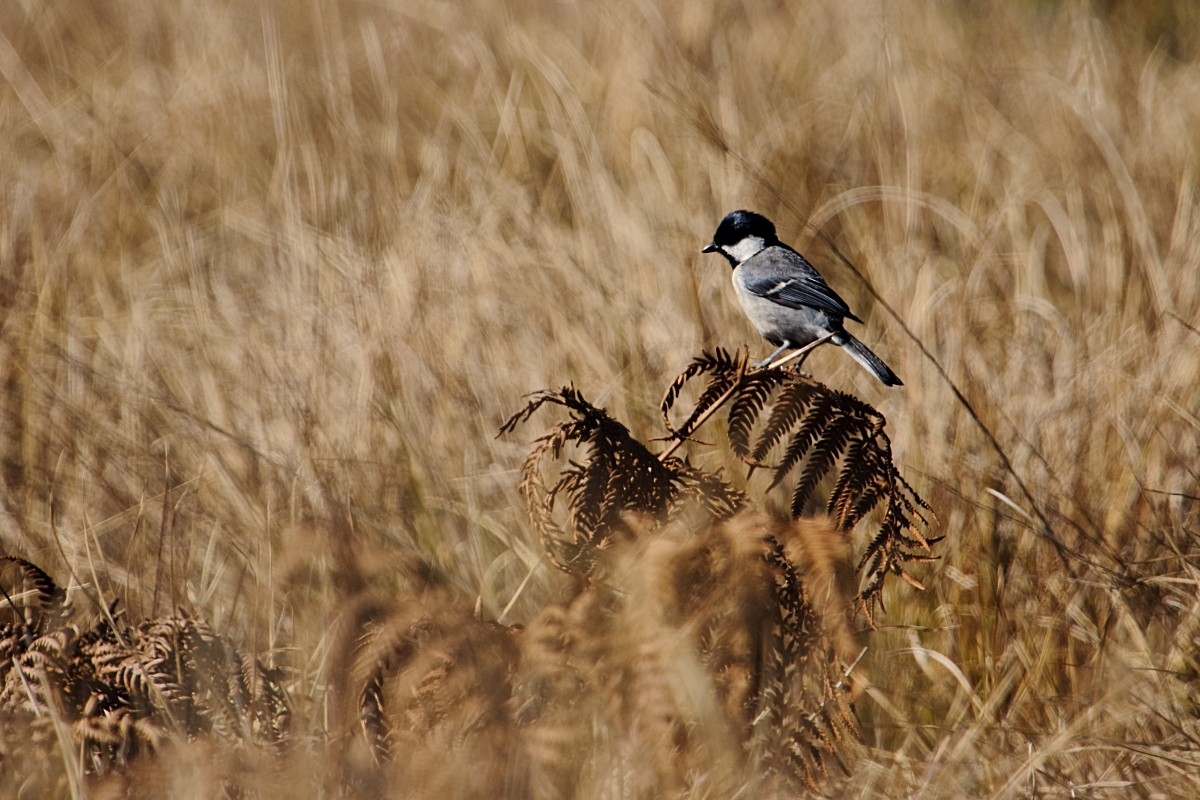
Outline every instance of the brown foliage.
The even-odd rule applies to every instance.
[[[86,623],[68,622],[64,591],[44,571],[22,558],[3,556],[34,588],[20,621],[0,626],[0,759],[13,758],[29,739],[50,743],[65,728],[82,753],[88,773],[102,775],[156,751],[172,738],[182,741],[208,736],[270,747],[282,747],[287,737],[291,712],[281,673],[247,657],[226,637],[214,631],[208,623],[182,612],[130,626],[113,605]],[[11,583],[4,589],[10,608],[17,609],[15,598],[23,596]]]
[[[355,697],[367,747],[378,769],[361,768],[353,778],[362,785],[388,783],[428,797],[452,790],[461,796],[484,797],[502,785],[515,796],[591,797],[617,775],[628,797],[660,797],[694,789],[697,775],[726,794],[752,784],[758,791],[815,788],[827,779],[847,740],[858,736],[849,666],[858,658],[853,612],[876,599],[886,571],[901,572],[897,563],[923,557],[904,548],[929,548],[929,540],[910,531],[928,507],[896,473],[881,416],[863,402],[791,372],[776,368],[747,374],[745,360],[720,352],[700,356],[669,388],[662,409],[673,439],[683,440],[727,400],[735,452],[759,468],[778,444],[786,454],[772,469],[777,484],[804,462],[792,504],[797,517],[786,521],[749,509],[746,495],[677,456],[652,454],[626,427],[571,388],[537,394],[500,428],[506,434],[548,405],[565,409],[569,418],[538,439],[522,470],[521,491],[551,560],[576,579],[570,599],[546,606],[525,629],[506,628],[465,615],[441,590],[428,589],[390,608],[368,606],[349,630],[365,629],[341,694]],[[887,504],[883,523],[859,563],[869,563],[864,588],[858,591],[847,528],[881,501]],[[702,375],[710,379],[687,422],[673,430],[667,417],[687,382]],[[799,511],[825,475],[836,477],[828,506],[837,517],[799,517]],[[445,759],[474,766],[462,773],[445,769]],[[558,476],[549,482],[543,474],[558,463]],[[886,563],[881,550],[900,554]]]
[[[748,372],[745,354],[734,357],[720,349],[697,357],[669,386],[660,407],[671,440],[684,441],[723,404],[727,404],[729,440],[734,453],[754,469],[765,469],[772,474],[771,488],[797,475],[791,495],[791,515],[798,518],[814,498],[822,479],[834,480],[825,509],[838,527],[849,531],[876,507],[883,505],[884,514],[858,565],[865,569],[858,601],[868,616],[881,598],[885,577],[893,573],[918,586],[903,565],[930,559],[932,542],[920,529],[928,526],[930,508],[895,469],[883,416],[863,401],[788,369],[770,368]],[[685,460],[666,454],[656,457],[603,409],[593,406],[574,387],[537,394],[500,428],[506,434],[547,404],[565,407],[571,417],[540,438],[524,464],[521,488],[530,515],[555,563],[570,573],[590,575],[595,552],[623,529],[622,515],[632,511],[664,520],[683,504],[700,502],[715,519],[723,519],[745,505],[747,498],[718,475],[699,470]],[[677,428],[669,419],[687,383],[702,377],[708,380],[689,415]],[[560,459],[569,444],[584,448],[585,461],[569,461],[554,484],[544,483],[545,462]],[[553,513],[560,496],[565,496],[566,520],[559,522]],[[782,450],[777,462],[768,463],[769,455]]]
[[[847,554],[827,542],[842,535],[823,520],[782,521],[750,510],[716,523],[700,510],[664,525],[639,515],[625,518],[626,536],[598,552],[594,574],[567,602],[549,605],[524,628],[507,628],[472,619],[436,593],[409,599],[370,624],[350,670],[350,686],[361,686],[358,705],[366,742],[378,765],[374,770],[359,760],[352,782],[360,786],[402,786],[414,796],[491,797],[502,786],[507,796],[594,797],[608,781],[621,780],[627,797],[663,797],[692,788],[699,774],[728,794],[747,784],[761,791],[816,784],[826,778],[846,737],[856,736],[845,666],[856,654],[850,628],[854,595],[836,573],[853,570]]]
[[[885,577],[886,612],[852,678],[872,678],[856,706],[865,741],[847,781],[822,787],[828,796],[1200,795],[1200,506],[1196,462],[1200,359],[1200,203],[1196,203],[1200,85],[1195,1],[703,4],[682,2],[231,3],[119,0],[110,3],[0,3],[0,207],[0,551],[20,554],[57,578],[79,609],[9,643],[21,648],[70,624],[86,633],[105,612],[80,594],[120,598],[129,629],[183,605],[249,654],[291,654],[292,756],[207,735],[169,743],[114,780],[161,764],[158,797],[218,797],[235,775],[249,798],[339,797],[339,732],[351,729],[381,795],[403,795],[401,750],[377,768],[358,727],[353,643],[417,599],[471,633],[486,620],[541,622],[545,647],[556,647],[550,609],[569,609],[578,593],[616,578],[617,551],[682,523],[614,515],[587,581],[539,565],[543,550],[510,494],[521,445],[490,437],[521,393],[573,379],[656,454],[652,414],[630,408],[664,388],[684,352],[759,339],[730,296],[727,272],[692,256],[722,212],[742,203],[765,212],[819,266],[908,379],[903,391],[881,393],[830,347],[806,363],[828,385],[858,392],[887,416],[894,461],[936,510],[946,536],[935,580],[908,561],[898,565],[929,585],[923,593]],[[65,777],[92,768],[70,729],[16,708],[7,714],[0,796],[121,798]],[[742,482],[731,441],[756,438],[767,420],[739,424],[679,445],[696,469],[715,469],[757,503],[770,474]],[[849,595],[862,588],[855,564],[886,510],[883,501],[829,551],[849,550]],[[584,701],[528,722],[558,743],[555,718],[609,737]],[[11,563],[2,582],[20,607],[35,590]],[[826,474],[804,512],[822,511],[837,478]],[[552,514],[569,545],[575,538],[563,493]],[[442,759],[446,775],[472,776],[467,756]],[[33,610],[4,607],[0,624],[30,624]],[[402,562],[412,561],[442,588],[436,599]],[[330,686],[352,682],[345,721]],[[565,656],[546,679],[577,680]],[[784,547],[814,599],[813,573]],[[532,650],[515,629],[521,675]],[[697,775],[692,798],[721,794]],[[773,492],[792,493],[804,461]],[[546,486],[562,476],[547,455]],[[60,783],[26,783],[25,769]],[[368,591],[378,613],[357,614]],[[700,396],[707,374],[683,389]]]

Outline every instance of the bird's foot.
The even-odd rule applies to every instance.
[[[781,353],[790,348],[790,342],[785,342],[780,346],[764,360],[754,363],[752,366],[757,369],[763,368],[771,364]]]

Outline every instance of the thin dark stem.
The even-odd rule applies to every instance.
[[[697,420],[690,428],[687,436],[680,436],[664,451],[657,456],[660,461],[664,461],[668,458],[701,426],[716,413],[725,402],[741,387],[743,379],[746,374],[744,361],[734,382]],[[817,347],[833,338],[834,332],[821,337],[807,345],[760,368],[761,369],[775,369],[780,368],[794,360],[805,356]]]

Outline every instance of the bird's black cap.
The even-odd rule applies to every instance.
[[[707,253],[716,251],[719,247],[733,245],[749,236],[757,236],[769,244],[778,241],[774,224],[764,216],[747,210],[735,210],[724,217],[718,227],[710,244],[701,251]]]

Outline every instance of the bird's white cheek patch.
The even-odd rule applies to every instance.
[[[753,236],[747,236],[735,244],[722,248],[739,263],[743,262],[759,252],[765,247],[765,242],[761,237]]]

